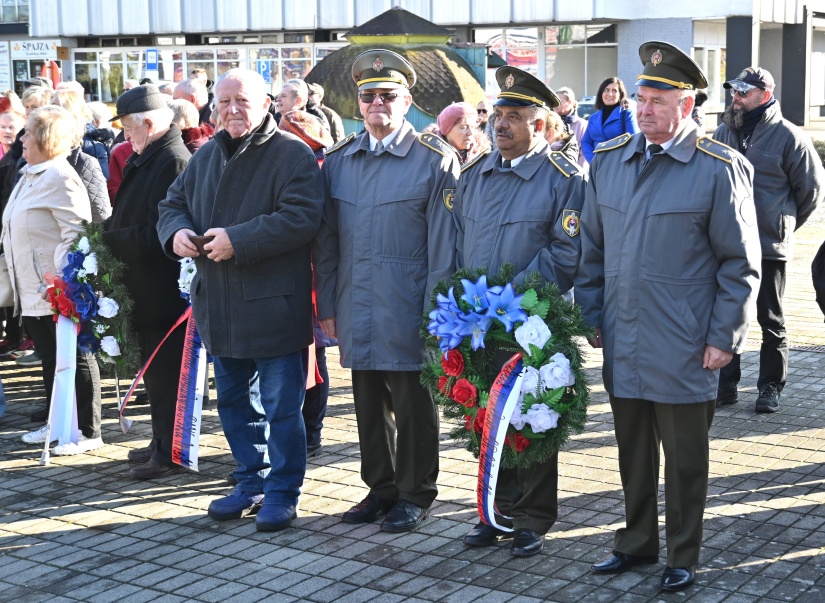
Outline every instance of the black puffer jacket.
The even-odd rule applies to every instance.
[[[111,215],[112,210],[109,200],[106,182],[98,161],[93,157],[83,152],[80,147],[76,147],[66,159],[80,177],[87,191],[91,205],[93,223],[101,223]]]

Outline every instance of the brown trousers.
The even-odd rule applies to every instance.
[[[715,411],[715,401],[684,404],[666,404],[637,399],[610,397],[619,454],[620,475],[625,496],[626,527],[617,530],[614,539],[614,550],[632,555],[658,556],[659,548],[657,503],[661,444],[665,458],[665,512],[667,563],[668,567],[690,567],[698,564],[701,548],[703,528],[702,524],[707,495],[709,463],[708,433]]]
[[[437,494],[436,482],[439,466],[439,415],[431,395],[420,383],[420,371],[372,371],[352,370],[353,392],[361,455],[361,475],[371,493],[387,500],[406,500],[420,507],[429,508]]]

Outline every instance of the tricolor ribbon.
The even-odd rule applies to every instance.
[[[175,330],[179,326],[189,318],[192,312],[191,305],[187,309],[170,329],[152,353],[146,362],[140,370],[132,384],[119,404],[119,420],[122,431],[125,435],[133,423],[133,421],[124,417],[123,415],[129,400],[158,352],[168,338]]]
[[[47,427],[47,432],[43,455],[41,457],[41,464],[49,465],[49,449],[54,432],[57,436],[59,445],[71,443],[77,444],[79,440],[75,387],[77,347],[77,334],[80,326],[64,315],[58,315],[56,327],[56,348],[55,371]]]
[[[480,519],[486,524],[510,533],[513,529],[496,523],[495,502],[495,495],[501,455],[506,442],[507,430],[515,407],[519,400],[523,375],[522,353],[517,353],[505,364],[493,383],[488,400],[480,448],[477,490],[477,506]]]
[[[203,397],[205,389],[207,364],[207,354],[197,330],[190,306],[187,310],[188,315],[181,369],[181,378],[179,383],[172,443],[172,462],[198,472],[198,457]]]

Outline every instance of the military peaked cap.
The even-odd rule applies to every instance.
[[[661,89],[676,89],[691,90],[707,88],[708,84],[706,77],[699,66],[685,53],[680,49],[666,42],[650,41],[641,45],[639,49],[639,56],[644,67],[642,72],[638,77],[637,86],[644,86]]]
[[[555,93],[545,84],[540,80],[527,72],[512,66],[503,66],[496,70],[496,80],[501,90],[494,105],[499,106],[537,106],[552,109],[561,103]]]
[[[411,64],[401,55],[386,49],[373,49],[360,54],[354,60],[351,69],[351,75],[360,90],[383,88],[411,88],[415,85],[417,76]]]

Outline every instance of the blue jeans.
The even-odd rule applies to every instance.
[[[238,359],[226,357],[214,357],[214,368],[218,398],[218,412],[225,435],[237,465],[234,475],[238,480],[238,487],[242,492],[264,493],[266,502],[271,504],[296,505],[306,470],[306,435],[301,411],[306,385],[305,350],[274,358]]]

